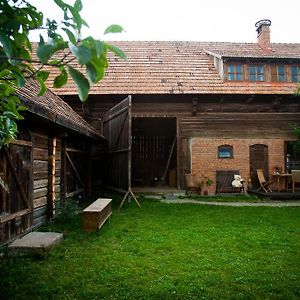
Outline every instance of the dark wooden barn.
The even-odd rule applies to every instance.
[[[215,193],[217,180],[235,171],[239,172],[243,178],[255,185],[255,170],[263,167],[266,177],[271,177],[275,166],[279,166],[284,170],[299,168],[298,160],[289,144],[295,139],[291,126],[300,123],[300,105],[299,96],[295,96],[295,90],[300,77],[300,44],[275,44],[270,42],[269,24],[263,22],[258,25],[258,43],[178,42],[115,42],[128,55],[128,63],[116,57],[110,57],[110,65],[106,72],[106,77],[102,82],[91,89],[88,102],[83,106],[79,103],[75,87],[70,82],[65,88],[55,91],[88,122],[107,137],[109,142],[109,185],[125,190],[132,185],[142,185],[147,186],[163,184],[180,188],[185,187],[185,173],[198,174],[202,179],[209,178],[214,182],[210,189],[210,193]]]
[[[77,195],[87,196],[97,189],[102,179],[101,174],[103,167],[103,152],[106,140],[98,133],[58,96],[48,90],[43,97],[38,97],[39,87],[34,81],[29,80],[23,88],[16,92],[28,110],[25,114],[25,120],[19,123],[18,139],[10,141],[9,147],[0,151],[0,243],[6,242],[39,226],[52,217],[55,212],[55,206],[58,202]]]

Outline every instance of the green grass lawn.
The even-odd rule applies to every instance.
[[[12,258],[5,256],[0,259],[0,299],[187,299],[300,299],[300,208],[230,207],[203,206],[188,204],[166,204],[145,199],[140,210],[134,202],[124,204],[120,212],[114,210],[111,218],[98,233],[83,233],[81,215],[59,220],[43,229],[63,232],[65,236],[64,242],[47,255],[40,257],[25,255]]]

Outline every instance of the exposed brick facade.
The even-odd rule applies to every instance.
[[[261,26],[258,35],[258,44],[261,48],[265,50],[269,50],[271,49],[270,34],[270,27],[266,25],[262,25],[264,26]]]
[[[214,183],[209,189],[209,193],[212,194],[216,191],[216,170],[239,170],[242,177],[247,181],[250,175],[250,155],[249,146],[257,144],[263,144],[268,146],[269,160],[269,174],[272,175],[274,166],[277,165],[284,169],[285,162],[284,159],[284,139],[219,139],[195,138],[191,138],[191,167],[192,173],[200,175],[200,177],[207,176],[212,179],[213,179]],[[223,159],[218,158],[218,147],[222,145],[231,145],[233,148],[233,158]]]

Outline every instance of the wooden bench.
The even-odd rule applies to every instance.
[[[110,217],[112,213],[111,206],[112,199],[100,198],[99,198],[89,206],[83,210],[83,230],[86,231],[96,231],[100,228],[102,227],[106,220]]]
[[[242,189],[240,188],[235,188],[232,186],[232,182],[234,178],[234,174],[239,174],[239,170],[217,170],[216,173],[216,194],[223,193],[241,193]]]

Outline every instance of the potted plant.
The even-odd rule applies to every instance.
[[[208,188],[213,184],[213,180],[211,178],[207,177],[204,178],[204,182],[206,189],[204,191],[204,195],[208,195]]]

